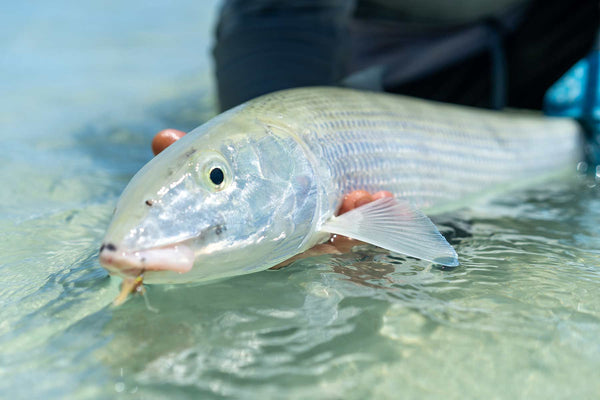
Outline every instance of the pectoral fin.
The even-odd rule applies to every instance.
[[[457,254],[453,248],[446,240],[427,216],[407,202],[391,198],[382,198],[352,210],[340,216],[332,218],[323,225],[321,231],[343,235],[369,243],[386,249],[395,252],[447,266],[455,266],[459,265]]]

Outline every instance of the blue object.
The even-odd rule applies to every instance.
[[[599,32],[594,49],[583,59],[578,62],[547,91],[544,100],[544,112],[551,116],[562,116],[574,118],[580,121],[586,130],[588,139],[586,151],[589,161],[595,165],[600,165],[600,34]]]

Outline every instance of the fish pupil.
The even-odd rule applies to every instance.
[[[224,180],[224,174],[221,168],[212,168],[209,174],[210,179],[213,184],[218,185],[222,184]]]

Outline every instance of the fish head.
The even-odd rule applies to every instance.
[[[314,171],[301,145],[288,129],[247,116],[235,109],[210,121],[183,137],[153,159],[136,174],[120,198],[100,251],[100,262],[109,272],[125,277],[143,275],[146,283],[199,282],[248,273],[268,268],[302,251],[314,229],[315,219],[320,201]]]

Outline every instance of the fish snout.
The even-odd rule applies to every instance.
[[[138,276],[146,271],[171,271],[181,273],[185,273],[192,269],[194,261],[194,252],[187,245],[179,244],[156,248],[134,251],[124,249],[111,243],[105,243],[100,247],[99,258],[100,263],[109,273],[127,277]]]
[[[112,243],[103,243],[99,250],[99,258],[100,262],[105,268],[113,263],[114,256],[118,248]]]
[[[99,259],[101,266],[107,270],[110,274],[136,276],[143,270],[137,268],[128,268],[123,262],[123,254],[117,253],[118,247],[112,243],[103,243],[99,250]]]

